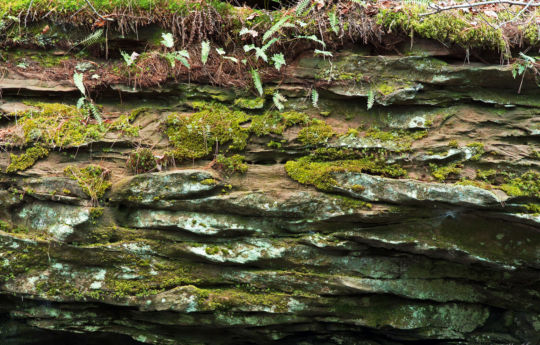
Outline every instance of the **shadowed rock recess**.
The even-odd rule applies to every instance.
[[[357,43],[335,51],[331,60],[306,52],[288,60],[280,76],[264,75],[263,96],[248,88],[218,86],[210,80],[177,78],[146,87],[110,80],[93,90],[90,84],[104,74],[103,58],[70,51],[23,50],[20,46],[3,52],[0,116],[0,345],[47,344],[153,344],[158,345],[299,344],[306,345],[507,344],[540,344],[540,90],[531,72],[525,74],[519,95],[521,76],[514,79],[511,66],[484,62],[463,63],[463,56],[437,42],[416,38],[412,50],[409,42],[384,55],[372,45]],[[76,109],[80,94],[72,80],[75,69],[82,72],[103,121],[98,123],[88,108]],[[144,38],[110,40],[116,50],[156,43]],[[281,112],[272,102],[276,90],[287,99]],[[311,99],[314,87],[319,99]]]

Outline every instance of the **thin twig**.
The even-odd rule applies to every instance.
[[[476,2],[478,3],[466,4],[455,5],[444,7],[440,7],[437,5],[430,4],[430,7],[435,8],[435,11],[430,12],[426,13],[420,14],[420,16],[425,16],[434,14],[449,10],[461,8],[468,8],[475,7],[492,4],[506,4],[519,6],[536,7],[540,7],[540,3],[536,3],[532,4],[532,0],[528,2],[517,1],[505,0],[490,0],[492,1]]]
[[[32,1],[30,3],[25,17],[24,24],[25,28],[27,25],[27,19],[30,13],[31,8],[33,4],[34,0],[30,0]]]
[[[514,21],[522,15],[530,6],[534,0],[530,0],[528,4],[523,8],[522,8],[520,12],[511,19],[500,24],[499,27],[501,27],[509,23]]]
[[[112,21],[114,20],[110,18],[106,18],[101,15],[90,2],[89,0],[85,0],[86,2],[91,8],[97,16],[101,19],[105,21]]]

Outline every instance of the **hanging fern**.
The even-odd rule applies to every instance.
[[[203,41],[201,44],[201,62],[205,65],[209,56],[210,50],[210,42],[207,41]]]
[[[287,101],[287,99],[282,95],[278,92],[276,91],[273,96],[273,102],[280,111],[281,111],[285,108],[284,107],[283,103]]]
[[[335,11],[333,11],[329,13],[329,21],[333,32],[337,35],[339,34],[338,19]]]
[[[317,36],[313,35],[308,36],[300,35],[296,37],[298,38],[302,38],[311,40],[320,44],[324,47],[326,47],[326,45],[324,41],[320,40]]]
[[[282,53],[277,53],[279,54],[274,54],[271,59],[274,63],[274,67],[279,71],[282,66],[286,64],[284,56]]]
[[[320,55],[332,57],[334,55],[330,52],[328,51],[318,50],[320,49],[315,49],[314,52],[315,55]]]
[[[375,93],[372,88],[368,91],[367,108],[368,110],[372,108],[374,104],[375,98]]]
[[[162,37],[161,44],[168,48],[172,48],[174,45],[174,38],[172,34],[173,33],[162,33]]]
[[[75,72],[73,76],[73,80],[76,87],[78,88],[82,95],[86,95],[86,92],[85,87],[83,81],[83,74]]]
[[[312,89],[311,97],[312,99],[312,103],[314,107],[318,108],[318,105],[319,95],[316,89]]]
[[[298,16],[302,15],[308,6],[310,4],[311,0],[300,0],[297,5],[296,8],[295,14]]]
[[[79,43],[79,45],[90,46],[99,42],[103,34],[103,29],[100,29],[96,31],[88,36]]]
[[[263,91],[262,83],[260,77],[260,76],[257,70],[252,69],[251,72],[254,85],[260,96],[262,96],[264,92]]]
[[[283,16],[279,21],[272,26],[269,30],[264,33],[263,38],[263,42],[265,42],[267,40],[284,25],[287,20],[290,19],[290,16]]]

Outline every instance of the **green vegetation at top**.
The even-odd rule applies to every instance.
[[[325,6],[320,6],[314,1],[301,1],[292,11],[282,3],[282,8],[277,10],[261,10],[244,7],[236,7],[227,2],[216,0],[202,1],[188,0],[90,0],[95,10],[116,26],[128,31],[133,30],[135,26],[126,25],[126,20],[135,21],[138,27],[155,23],[170,31],[176,32],[177,36],[190,37],[187,43],[212,38],[217,41],[233,43],[261,43],[260,47],[254,46],[249,50],[255,50],[262,57],[266,48],[262,45],[272,42],[272,38],[289,38],[274,43],[287,45],[298,39],[308,40],[321,55],[330,56],[327,51],[340,45],[336,39],[354,41],[361,39],[366,42],[384,33],[410,35],[416,38],[426,38],[460,46],[464,48],[480,48],[496,50],[509,55],[509,47],[539,45],[540,39],[536,21],[525,19],[539,12],[536,7],[528,7],[519,17],[515,8],[490,11],[490,16],[482,15],[483,7],[477,7],[478,11],[465,11],[457,9],[425,15],[430,10],[419,1],[392,2],[377,0],[341,0]],[[87,4],[86,0],[15,0],[0,2],[0,35],[10,21],[39,21],[46,13],[48,20],[63,22],[84,26],[93,20],[97,20],[98,16]],[[193,29],[192,25],[177,27],[177,16],[192,17],[197,27]],[[338,8],[348,8],[339,12]],[[189,32],[195,29],[197,34]],[[127,17],[136,14],[135,18]],[[26,18],[27,10],[30,15]]]
[[[187,10],[192,6],[194,7],[202,4],[201,2],[178,0],[92,0],[90,1],[96,10],[106,12],[111,12],[118,9],[125,8],[129,8],[134,11],[141,10],[145,10],[149,11],[160,10],[176,11]],[[33,0],[9,0],[0,3],[0,14],[4,14],[8,13],[13,14],[23,11],[27,11],[31,2],[33,11],[53,11],[60,14],[78,11],[82,8],[87,6],[86,0],[56,0],[52,2],[49,0]],[[226,2],[214,1],[208,1],[213,7],[225,10],[233,7]]]

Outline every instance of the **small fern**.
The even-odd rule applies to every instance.
[[[174,47],[174,38],[172,34],[173,33],[162,33],[162,37],[161,44],[168,48],[170,48]]]
[[[319,95],[316,89],[313,88],[312,91],[311,96],[313,107],[319,108],[318,107],[318,105]]]
[[[205,65],[208,59],[210,51],[210,42],[206,41],[203,41],[201,44],[201,62]]]
[[[368,91],[367,108],[368,110],[372,108],[374,104],[375,98],[375,93],[372,88]]]
[[[73,80],[75,85],[79,90],[84,97],[86,94],[86,90],[83,81],[83,74],[75,72],[73,76]]]
[[[290,16],[283,16],[279,21],[272,26],[269,30],[264,33],[263,38],[263,42],[265,42],[276,32],[283,26],[288,19],[290,19]]]
[[[302,15],[308,6],[310,4],[311,0],[300,0],[297,5],[296,8],[295,12],[297,16],[298,16]]]
[[[252,69],[251,72],[254,85],[260,96],[262,96],[264,92],[263,91],[262,83],[260,77],[260,76],[257,70]]]
[[[335,11],[333,11],[329,13],[329,21],[333,32],[337,35],[339,34],[338,19]]]
[[[284,107],[283,103],[287,101],[287,99],[282,95],[278,92],[276,91],[273,96],[273,103],[275,104],[279,111],[281,111],[285,108]]]
[[[315,49],[314,52],[315,55],[321,55],[331,57],[334,55],[330,52],[328,51],[318,50],[320,49]]]
[[[279,54],[274,54],[271,59],[274,63],[274,67],[279,71],[282,66],[286,64],[284,56],[282,53],[277,53]]]
[[[88,36],[79,43],[79,45],[90,46],[99,42],[103,34],[103,29],[100,29],[96,31]]]
[[[296,37],[298,38],[302,38],[306,39],[311,40],[320,44],[324,47],[326,47],[326,45],[324,41],[320,40],[317,36],[313,35],[307,36],[300,35]]]

